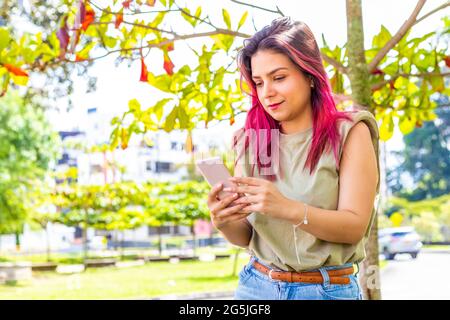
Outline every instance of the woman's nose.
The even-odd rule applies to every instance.
[[[262,90],[262,97],[264,98],[268,98],[273,96],[274,94],[274,89],[272,85],[270,84],[264,84]]]

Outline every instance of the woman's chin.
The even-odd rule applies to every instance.
[[[273,119],[279,122],[282,121],[284,121],[286,117],[285,117],[282,115],[278,113],[272,113],[274,112],[270,113],[269,113]]]

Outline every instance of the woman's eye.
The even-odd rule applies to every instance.
[[[277,80],[275,81],[282,80],[286,77],[277,77],[273,79]]]
[[[257,87],[259,87],[263,84],[261,83],[256,83],[255,86]]]

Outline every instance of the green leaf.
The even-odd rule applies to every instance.
[[[170,86],[171,84],[171,80],[167,74],[163,74],[158,76],[155,76],[152,72],[148,71],[148,83],[158,89],[165,92],[171,93]]]
[[[167,12],[168,11],[161,11],[163,12],[159,12],[156,17],[149,25],[149,26],[153,28],[157,28],[163,20]]]
[[[445,86],[444,81],[444,77],[440,76],[432,76],[429,80],[432,87],[434,91],[438,92],[442,92],[444,90]]]
[[[174,107],[170,113],[167,117],[164,126],[164,130],[167,132],[169,132],[173,130],[175,125],[175,121],[177,117],[178,113],[178,107]]]
[[[324,34],[322,33],[321,35],[323,43],[323,47],[328,48],[329,47],[326,41]]]
[[[237,30],[239,30],[245,22],[247,18],[248,14],[248,11],[246,11],[242,16],[240,20],[239,21]]]
[[[111,132],[110,139],[110,146],[111,150],[113,150],[118,146],[119,140],[119,127],[117,127]]]
[[[230,35],[218,34],[219,35],[214,35],[210,37],[214,40],[215,44],[216,47],[225,51],[228,52],[232,45],[234,41],[235,37]]]
[[[231,29],[231,19],[229,14],[227,10],[226,9],[222,9],[222,11],[223,19],[228,29]]]
[[[391,113],[387,113],[383,118],[382,122],[380,126],[380,139],[384,141],[386,141],[390,139],[393,135],[394,129],[394,125]]]
[[[415,115],[410,114],[408,115],[407,115],[400,117],[399,122],[399,127],[401,131],[404,135],[406,135],[413,131],[415,127],[416,122],[416,118]]]
[[[106,47],[110,48],[114,48],[116,46],[117,42],[118,39],[113,37],[105,36],[104,36],[103,40]]]
[[[187,129],[189,126],[189,121],[190,123],[189,117],[186,112],[185,108],[183,106],[179,106],[178,109],[178,117],[180,124],[180,129]]]
[[[194,15],[195,17],[200,18],[202,10],[201,6],[199,6],[196,11]]]
[[[194,27],[196,26],[197,22],[198,21],[194,18],[190,16],[191,14],[189,9],[188,8],[184,8],[182,13],[181,14],[184,19]],[[185,12],[187,13],[184,13]]]
[[[164,107],[171,99],[166,98],[159,101],[153,106],[151,110],[153,111],[156,116],[159,122],[160,121],[161,121],[163,113],[163,109]]]
[[[187,76],[191,75],[192,71],[189,66],[190,65],[185,65],[179,69],[178,72],[178,73],[182,75]]]
[[[82,58],[87,59],[89,58],[89,53],[96,44],[93,40],[92,42],[90,42],[81,50],[77,53],[78,56]]]
[[[382,25],[381,28],[380,33],[374,36],[373,40],[372,41],[372,47],[378,48],[382,48],[392,37],[389,31]]]
[[[401,76],[397,78],[394,83],[394,87],[397,89],[401,89],[405,86],[407,85],[408,81],[409,80],[405,78]]]
[[[141,106],[138,100],[137,99],[133,99],[128,102],[129,110],[129,111],[133,113],[142,111],[141,110]]]
[[[0,51],[1,51],[8,46],[11,39],[9,32],[6,28],[0,28]]]

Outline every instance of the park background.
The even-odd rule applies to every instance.
[[[310,26],[320,46],[339,108],[346,109],[356,104],[373,112],[379,122],[382,180],[378,209],[378,228],[414,226],[425,245],[417,260],[401,256],[393,261],[385,261],[376,242],[377,228],[368,247],[368,264],[381,266],[381,290],[365,288],[366,298],[448,298],[448,294],[425,284],[412,289],[393,280],[408,270],[423,271],[448,266],[450,231],[449,80],[449,34],[448,1],[260,1],[256,4],[242,1],[55,1],[2,1],[0,26],[0,122],[0,257],[2,261],[0,295],[1,299],[85,299],[183,297],[228,297],[237,284],[237,273],[248,260],[246,253],[228,245],[210,225],[206,202],[207,186],[193,165],[195,158],[221,155],[230,169],[234,159],[230,147],[232,133],[243,125],[250,101],[241,93],[234,58],[244,39],[276,17],[287,15]],[[354,68],[362,60],[367,68]]]

